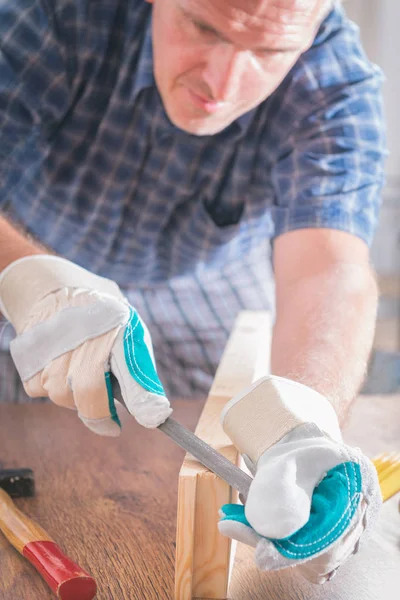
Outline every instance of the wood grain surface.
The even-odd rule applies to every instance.
[[[178,474],[185,453],[160,432],[143,429],[128,415],[123,416],[123,431],[120,439],[106,439],[94,435],[81,424],[74,413],[51,405],[1,405],[0,410],[0,461],[4,467],[33,467],[38,492],[35,498],[16,500],[18,507],[39,522],[68,555],[95,577],[99,588],[97,600],[172,600],[174,587],[174,564]],[[332,582],[323,586],[313,586],[299,579],[290,571],[280,574],[259,573],[253,565],[252,549],[239,545],[229,593],[229,600],[397,600],[400,566],[400,518],[397,495],[384,505],[378,530],[372,541],[360,550],[360,554],[347,563]],[[400,450],[400,396],[375,396],[359,398],[346,431],[346,441],[360,445],[371,457],[384,450]],[[0,534],[0,600],[50,600],[54,597],[31,565]],[[204,402],[174,402],[175,418],[194,431]]]
[[[79,420],[74,412],[47,405],[0,405],[0,461],[4,467],[30,466],[34,471],[37,493],[35,498],[15,500],[17,506],[37,521],[72,559],[94,576],[98,586],[97,600],[171,600],[173,595],[177,492],[179,471],[185,453],[159,431],[151,431],[139,426],[130,415],[123,415],[123,430],[120,439],[108,439],[92,434]],[[0,600],[49,600],[55,598],[37,572],[0,533]],[[176,418],[193,431],[204,402],[179,402],[174,403]]]

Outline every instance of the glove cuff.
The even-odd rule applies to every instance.
[[[338,420],[334,408],[325,397],[309,387],[294,381],[280,377],[271,375],[258,380],[251,386],[230,400],[225,406],[221,414],[221,423],[224,430],[240,453],[248,456],[255,465],[264,452],[296,427],[305,423],[315,423],[323,433],[336,441],[342,441]]]
[[[81,288],[105,293],[124,301],[124,297],[117,284],[111,280],[98,276],[75,264],[61,257],[48,255],[33,255],[16,260],[6,267],[0,274],[0,310],[4,315],[14,326],[18,332],[23,324],[32,306],[49,294],[66,287],[71,288]]]

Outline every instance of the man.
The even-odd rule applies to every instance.
[[[357,451],[343,446],[338,425],[362,383],[373,335],[377,296],[368,250],[376,223],[383,176],[384,147],[379,72],[366,60],[353,25],[348,22],[339,3],[321,0],[153,0],[153,7],[141,0],[117,1],[60,0],[51,4],[34,0],[1,3],[0,12],[0,164],[3,217],[1,221],[0,292],[2,311],[18,332],[11,350],[26,392],[78,410],[80,418],[95,432],[117,436],[120,426],[112,395],[110,372],[117,376],[128,408],[142,425],[155,428],[172,412],[166,396],[198,394],[207,390],[236,313],[243,308],[266,308],[272,305],[268,249],[272,242],[276,311],[271,360],[273,375],[231,401],[223,413],[223,425],[256,474],[246,508],[224,507],[220,531],[257,546],[257,565],[267,569],[296,565],[312,581],[325,582],[348,556],[356,551],[367,522],[372,521],[379,505],[379,489],[371,464]],[[12,381],[10,363],[3,357],[3,380]],[[146,322],[152,335],[158,376],[152,358],[152,347]],[[7,388],[3,401],[16,398]]]

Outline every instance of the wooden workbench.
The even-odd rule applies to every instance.
[[[0,405],[0,460],[4,467],[30,467],[34,469],[37,488],[37,498],[16,501],[19,507],[37,520],[71,557],[94,576],[98,584],[97,600],[173,600],[174,554],[177,493],[177,480],[184,453],[159,431],[145,430],[126,414],[123,418],[123,433],[119,439],[106,439],[94,435],[81,424],[74,413],[51,405]],[[362,558],[349,562],[332,582],[323,587],[309,586],[290,573],[284,575],[259,573],[252,565],[252,550],[239,545],[229,595],[232,600],[363,600],[372,598],[390,600],[397,598],[400,568],[400,515],[397,509],[398,496],[385,505],[379,529],[375,538],[361,554]],[[387,449],[400,449],[400,398],[393,396],[361,398],[356,404],[346,438],[372,454]],[[52,596],[38,574],[9,544],[0,534],[0,600],[51,600]],[[203,402],[174,402],[175,417],[188,427],[194,430]]]

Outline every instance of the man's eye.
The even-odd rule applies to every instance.
[[[192,21],[193,24],[196,28],[201,34],[211,36],[215,36],[215,32],[209,27],[208,26],[198,22]]]
[[[200,31],[208,33],[212,33],[212,30],[206,26],[202,24],[197,24],[197,27]]]

